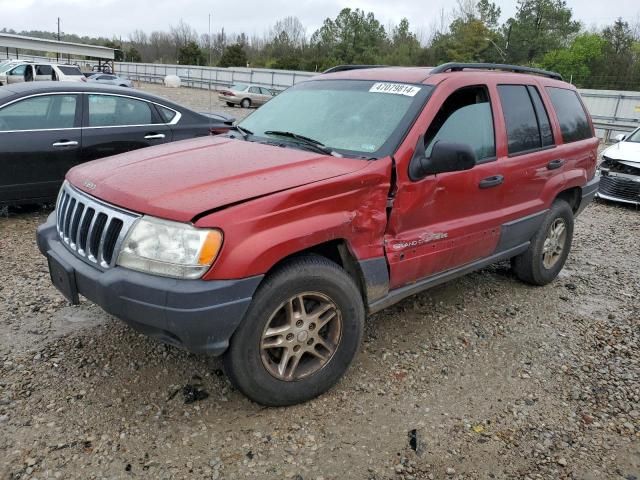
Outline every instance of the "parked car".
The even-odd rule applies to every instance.
[[[108,85],[113,85],[117,86],[133,88],[133,82],[126,78],[111,74],[98,73],[94,73],[86,77],[88,82],[95,82]]]
[[[640,205],[640,127],[627,135],[621,134],[616,137],[617,143],[602,152],[602,161],[598,168],[601,176],[598,194],[600,198],[631,204]]]
[[[227,131],[232,125],[234,119],[224,115],[203,115],[158,97],[129,89],[93,84],[38,82],[4,86],[0,92],[0,205],[54,200],[68,169],[80,163],[153,145]]]
[[[86,79],[78,67],[73,65],[62,65],[45,63],[21,62],[9,65],[4,71],[0,70],[0,85],[20,83],[36,81],[66,81],[85,82]]]
[[[275,93],[267,88],[256,85],[248,84],[235,84],[228,88],[221,90],[218,95],[219,99],[227,104],[227,106],[232,107],[236,105],[239,105],[244,108],[256,107],[264,104],[273,98]]]
[[[574,219],[594,197],[598,186],[596,171],[598,141],[590,118],[575,88],[553,73],[523,67],[483,64],[447,64],[434,68],[379,68],[346,70],[320,75],[287,89],[223,136],[203,138],[139,151],[76,167],[68,173],[54,212],[37,233],[39,249],[47,256],[53,284],[74,304],[81,294],[144,333],[192,351],[224,356],[224,367],[232,383],[250,398],[265,405],[286,405],[308,400],[327,390],[343,376],[359,349],[365,317],[420,291],[499,261],[511,259],[516,277],[535,286],[551,283],[563,267],[571,248]]]

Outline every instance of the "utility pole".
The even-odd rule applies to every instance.
[[[58,17],[57,20],[57,40],[59,43],[61,35],[60,32],[60,17]],[[56,61],[59,62],[59,54],[57,51],[56,56]]]
[[[212,42],[211,37],[212,33],[211,28],[211,12],[209,15],[209,31],[208,40],[209,60],[209,66],[213,65],[212,64]]]

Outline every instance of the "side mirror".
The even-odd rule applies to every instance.
[[[441,173],[469,170],[475,166],[477,162],[475,152],[469,144],[441,141],[437,141],[433,146],[430,157],[426,157],[424,142],[424,136],[420,136],[412,159],[409,168],[409,175],[412,180],[417,180],[429,175]]]
[[[621,142],[625,140],[626,139],[626,135],[624,134],[619,134],[615,136],[614,139],[615,142]]]

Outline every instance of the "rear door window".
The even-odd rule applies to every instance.
[[[168,123],[172,121],[175,117],[177,113],[174,111],[168,108],[158,105],[157,104],[157,108],[165,123]]]
[[[495,158],[495,142],[493,118],[488,92],[485,86],[466,87],[455,92],[447,98],[431,123],[425,135],[425,154],[429,157],[435,143],[439,141],[462,143],[467,143],[474,149],[478,162],[486,161]]]
[[[35,66],[36,70],[36,75],[41,76],[51,76],[53,68],[49,65],[37,65]]]
[[[508,151],[510,155],[534,150],[554,145],[554,139],[548,115],[537,88],[530,85],[498,85],[507,132],[508,144]]]
[[[0,109],[0,131],[58,129],[74,127],[76,113],[77,95],[44,95],[18,101]]]
[[[560,124],[561,131],[564,143],[569,143],[589,138],[593,136],[586,113],[576,91],[554,87],[547,87],[547,91],[549,95]]]
[[[155,123],[150,104],[144,101],[127,97],[123,97],[110,95],[88,95],[88,105],[89,127],[123,126],[146,125]]]

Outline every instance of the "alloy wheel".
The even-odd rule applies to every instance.
[[[555,266],[561,257],[565,247],[567,235],[567,230],[565,220],[561,218],[556,218],[551,225],[548,231],[543,247],[543,254],[542,256],[543,264],[546,269],[550,269]]]
[[[281,304],[271,316],[261,336],[260,347],[262,363],[268,372],[277,379],[285,381],[295,381],[316,373],[328,363],[334,355],[340,342],[342,334],[342,315],[336,304],[327,295],[317,292],[305,292],[296,295]]]

